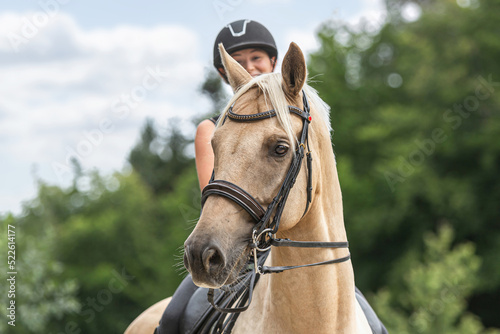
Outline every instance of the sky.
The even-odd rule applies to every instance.
[[[37,180],[63,187],[69,186],[73,178],[70,158],[76,157],[85,171],[97,170],[103,174],[124,170],[129,151],[139,139],[141,129],[147,118],[153,119],[161,132],[165,131],[172,122],[190,137],[194,137],[195,127],[191,120],[198,115],[207,113],[210,109],[209,101],[198,92],[207,72],[212,70],[213,43],[219,31],[230,22],[245,18],[260,22],[270,30],[278,44],[278,58],[282,58],[292,40],[308,54],[318,47],[316,32],[320,25],[330,19],[346,21],[356,25],[362,19],[377,25],[386,12],[382,0],[354,0],[350,1],[328,0],[218,0],[170,1],[149,0],[143,1],[75,0],[0,1],[0,214],[20,214],[22,202],[36,198]]]

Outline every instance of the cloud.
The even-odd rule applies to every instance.
[[[19,201],[34,194],[31,176],[24,174],[33,165],[37,164],[39,176],[48,181],[66,184],[70,175],[58,173],[53,165],[67,166],[68,157],[76,155],[85,169],[96,168],[107,171],[120,169],[128,152],[136,141],[145,118],[149,117],[164,125],[169,118],[176,116],[186,120],[203,110],[209,111],[207,103],[197,92],[198,85],[202,82],[204,73],[203,62],[199,60],[199,39],[194,31],[180,25],[161,25],[149,28],[130,26],[119,26],[107,29],[86,30],[80,27],[73,17],[63,12],[52,15],[44,25],[36,25],[36,13],[10,13],[0,14],[0,65],[2,98],[0,102],[0,161],[10,161],[0,167],[3,184],[25,190],[15,192],[20,196]],[[26,35],[30,23],[38,29]],[[0,198],[10,191],[2,186]],[[0,203],[0,212],[8,209]]]
[[[316,27],[312,27],[308,28],[304,27],[300,29],[293,29],[287,32],[285,39],[286,41],[295,42],[301,49],[305,55],[312,52],[316,51],[320,46],[319,42],[316,37]],[[285,50],[288,50],[288,45],[287,47]]]

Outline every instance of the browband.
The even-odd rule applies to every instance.
[[[275,109],[255,114],[243,115],[237,114],[232,111],[233,107],[232,105],[228,110],[227,116],[231,119],[237,121],[257,121],[276,116],[276,112]],[[287,106],[290,112],[299,116],[309,122],[311,121],[311,117],[308,112],[306,112],[294,106]]]

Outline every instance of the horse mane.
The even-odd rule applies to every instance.
[[[264,94],[266,104],[270,102],[269,110],[273,108],[276,112],[279,122],[285,131],[291,143],[297,143],[298,140],[294,134],[291,123],[290,113],[288,107],[288,103],[282,87],[282,77],[281,73],[272,73],[254,77],[246,84],[239,88],[223,110],[215,128],[217,128],[222,125],[223,121],[227,115],[230,108],[236,101],[240,97],[250,89],[257,86],[261,89]],[[303,88],[309,102],[311,109],[316,111],[326,126],[329,132],[331,132],[330,115],[330,108],[319,96],[316,90],[306,83]]]

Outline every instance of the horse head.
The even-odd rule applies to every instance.
[[[254,198],[265,211],[280,189],[295,157],[303,127],[304,119],[290,113],[289,105],[299,110],[303,108],[303,89],[307,76],[305,59],[299,47],[293,42],[283,60],[281,73],[268,74],[253,78],[220,46],[221,57],[231,86],[235,94],[222,114],[211,141],[215,156],[214,169],[214,179],[224,180],[236,185]],[[256,223],[255,217],[233,201],[224,196],[211,196],[206,199],[201,216],[195,228],[185,243],[184,263],[196,284],[204,287],[217,288],[234,282],[249,258],[252,230]],[[280,221],[280,234],[285,233],[300,221],[307,206],[307,174],[305,166],[297,176],[293,187],[288,196]],[[258,118],[258,115],[273,109],[277,117]],[[237,122],[238,115],[246,115],[246,122]],[[252,122],[252,117],[260,119]]]

